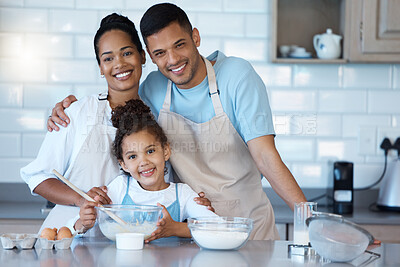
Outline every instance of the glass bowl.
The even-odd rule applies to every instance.
[[[128,232],[135,233],[141,233],[145,234],[145,239],[149,237],[153,231],[157,228],[156,225],[161,216],[161,212],[162,208],[157,206],[147,205],[120,205],[113,204],[109,205],[103,205],[104,209],[105,209],[113,213],[119,217],[127,223],[127,225],[123,226],[118,223],[107,214],[101,207],[97,207],[97,218],[100,230],[109,240],[116,241],[116,233],[124,233]]]
[[[188,218],[188,226],[191,232],[192,237],[198,246],[203,249],[224,250],[236,250],[242,247],[246,243],[253,228],[253,220],[248,218],[236,217],[200,217],[196,218]]]

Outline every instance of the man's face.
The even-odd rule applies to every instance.
[[[152,60],[158,67],[162,74],[176,84],[179,89],[189,89],[201,83],[206,76],[206,70],[203,62],[197,48],[200,44],[200,38],[198,30],[194,29],[191,35],[181,27],[177,22],[173,22],[162,30],[154,34],[147,37],[147,50]]]

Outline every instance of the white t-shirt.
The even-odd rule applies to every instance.
[[[158,191],[149,191],[142,188],[136,180],[131,178],[129,185],[129,195],[134,202],[139,205],[155,205],[159,203],[167,207],[173,203],[176,199],[176,190],[175,183],[171,182],[168,188]],[[210,216],[217,217],[217,215],[209,210],[204,206],[197,204],[193,199],[199,195],[191,189],[187,184],[178,183],[178,195],[180,207],[180,222],[191,217]],[[125,196],[127,185],[127,175],[119,175],[108,185],[108,196],[110,197],[114,204],[120,204]]]

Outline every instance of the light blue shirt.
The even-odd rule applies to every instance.
[[[216,51],[207,58],[211,61],[215,61],[214,68],[221,101],[224,111],[228,116],[233,126],[246,143],[250,140],[261,136],[275,134],[273,126],[271,111],[265,86],[262,80],[252,67],[250,63],[243,59],[235,57],[227,57],[219,51]],[[174,83],[172,89],[171,111],[177,113],[190,120],[199,123],[209,121],[215,114],[209,94],[209,90],[207,77],[198,85],[189,89],[178,89]],[[157,120],[160,110],[164,101],[167,88],[167,80],[160,71],[155,71],[150,73],[140,87],[139,94],[141,98],[151,109]]]

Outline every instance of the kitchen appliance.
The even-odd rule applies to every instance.
[[[340,214],[351,214],[353,211],[353,163],[344,161],[338,161],[333,163],[333,190],[332,194],[333,204],[333,213]]]
[[[342,38],[341,36],[334,34],[333,34],[331,29],[327,29],[326,33],[322,34],[318,34],[313,37],[313,42],[314,48],[317,54],[318,58],[323,59],[335,59],[340,57],[341,51],[341,46],[340,42]]]
[[[398,159],[390,163],[389,161],[386,173],[380,186],[379,192],[379,196],[377,202],[377,207],[382,210],[396,211],[400,211],[400,160]]]

